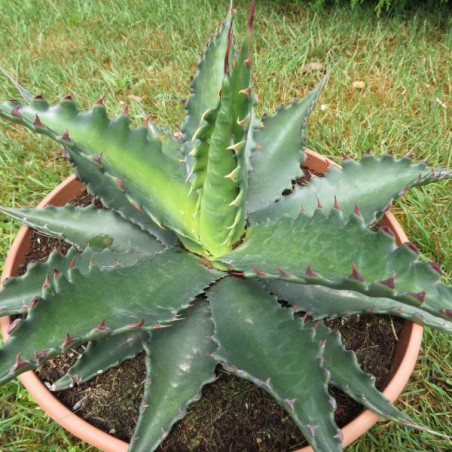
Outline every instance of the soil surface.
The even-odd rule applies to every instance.
[[[230,374],[218,365],[217,380],[203,388],[201,399],[190,406],[184,419],[178,422],[158,450],[170,452],[200,451],[207,452],[246,451],[252,452],[291,451],[306,445],[304,438],[285,410],[264,391],[247,381]],[[130,441],[137,418],[142,395],[145,372],[143,355],[138,356],[80,386],[54,393],[63,403],[87,421],[123,440]],[[395,347],[404,322],[399,319],[381,315],[362,315],[328,320],[326,325],[341,332],[344,345],[355,352],[363,370],[374,375],[378,389],[383,388],[391,373],[391,364]],[[37,373],[44,382],[52,383],[65,374],[83,350],[82,346],[44,364]],[[33,232],[32,247],[27,257],[27,263],[45,260],[49,253],[56,248],[64,254],[70,247],[59,241]],[[362,407],[339,391],[330,389],[338,404],[335,416],[339,426],[345,425],[361,411]],[[87,205],[94,201],[86,193],[72,202],[78,205]]]

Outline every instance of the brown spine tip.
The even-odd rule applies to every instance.
[[[63,349],[63,350],[70,346],[70,344],[74,342],[75,340],[75,339],[71,337],[69,333],[66,333],[65,339],[61,345],[61,349]]]
[[[341,210],[337,200],[337,198],[338,197],[334,196],[334,209],[338,210],[339,211]]]
[[[20,105],[15,105],[17,106],[14,106],[11,112],[11,115],[20,119],[22,119],[22,115],[19,110],[20,110]]]
[[[42,94],[38,94],[33,97],[33,100],[43,100],[44,98],[43,94],[41,93]]]
[[[38,114],[36,114],[35,117],[35,119],[33,123],[34,126],[42,128],[45,128],[45,125],[42,123]]]
[[[261,277],[265,277],[266,275],[266,273],[265,272],[261,272],[257,267],[253,266],[253,269],[257,276]]]
[[[130,324],[127,326],[131,329],[137,329],[142,327],[145,322],[145,317],[142,317],[138,322]]]
[[[127,116],[129,113],[129,104],[125,104],[122,110],[122,114]]]
[[[103,153],[102,152],[98,154],[93,156],[91,159],[92,159],[92,161],[99,165],[103,164],[102,163],[102,161]]]
[[[227,46],[225,54],[224,67],[224,72],[226,76],[229,76],[229,69],[230,71],[229,64],[229,59],[230,51],[232,43],[232,23],[231,25],[228,32],[228,37]]]
[[[48,350],[44,350],[38,353],[37,351],[34,355],[33,358],[33,359],[38,362],[41,361],[46,358],[49,352]]]
[[[76,268],[76,267],[75,263],[76,259],[74,256],[73,258],[69,264],[68,268],[70,269],[68,270],[72,270]]]
[[[31,363],[27,360],[24,360],[20,358],[20,354],[19,352],[16,356],[15,362],[11,369],[12,372],[14,373],[21,369],[22,368],[30,364]]]
[[[99,325],[93,328],[92,332],[99,332],[108,330],[108,326],[107,328],[105,319],[101,321]]]
[[[439,265],[438,264],[434,262],[430,262],[429,264],[431,268],[435,271],[440,275],[442,275],[443,274],[441,269]]]
[[[371,150],[370,149],[366,151],[365,151],[364,155],[368,156],[372,154]]]
[[[115,181],[117,185],[120,189],[122,191],[124,191],[125,186],[124,185],[124,180],[121,178],[116,178]]]
[[[316,196],[317,202],[317,209],[322,209],[323,207],[321,203],[319,198]]]
[[[409,242],[406,242],[403,244],[415,254],[417,255],[419,254],[419,250],[418,249],[413,243]]]
[[[360,217],[362,217],[362,214],[357,204],[356,203],[354,210],[355,215],[356,215]]]
[[[350,279],[354,279],[363,282],[364,280],[363,276],[360,273],[357,268],[355,263],[353,261],[352,266],[352,273],[348,276]]]
[[[28,308],[29,309],[31,309],[35,307],[39,299],[39,297],[38,296],[34,296],[31,300],[29,305]]]
[[[13,330],[15,330],[19,324],[21,320],[20,318],[17,318],[9,324],[7,330],[7,334],[10,335]]]
[[[384,280],[380,280],[379,283],[388,287],[391,289],[394,289],[395,287],[395,274],[392,274],[388,279]]]
[[[349,160],[350,159],[347,155],[343,153],[342,156],[343,161]]]
[[[451,318],[452,318],[452,309],[442,308],[441,308],[439,312]]]
[[[417,299],[421,304],[424,302],[426,293],[425,291],[417,292],[413,292],[409,291],[411,292],[407,292],[408,295],[413,298]]]
[[[284,278],[290,278],[291,275],[285,271],[279,266],[278,267],[279,275]]]
[[[250,10],[247,23],[247,27],[250,34],[252,33],[253,28],[253,24],[255,12],[256,2],[255,0],[251,0]]]
[[[143,213],[142,209],[140,207],[136,201],[132,200],[133,201],[130,201],[131,206],[137,210],[141,213]]]
[[[67,95],[66,93],[65,97],[64,95],[62,99],[68,101],[72,101],[73,99],[72,95],[68,93]]]
[[[69,142],[71,141],[69,135],[69,130],[67,129],[66,128],[62,136],[62,140]]]
[[[44,280],[42,287],[42,289],[43,291],[50,287],[50,278],[48,273],[47,273]]]
[[[244,273],[242,272],[235,271],[231,271],[228,273],[232,276],[239,277],[244,277]]]
[[[94,103],[97,105],[104,105],[104,102],[105,96],[100,96],[98,100]]]
[[[309,264],[306,269],[305,272],[306,276],[313,277],[318,277],[319,275],[312,270],[312,266],[313,265]]]
[[[151,118],[151,114],[149,114],[143,117],[142,125],[144,126],[148,126],[148,124]]]

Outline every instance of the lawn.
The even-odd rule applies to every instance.
[[[451,54],[452,38],[447,6],[435,12],[420,9],[402,16],[377,19],[371,8],[336,8],[315,10],[301,2],[258,1],[256,20],[254,72],[256,90],[260,96],[259,113],[273,112],[278,105],[304,95],[321,79],[325,71],[335,66],[317,108],[310,118],[307,146],[340,162],[343,155],[356,158],[369,150],[378,155],[391,150],[397,158],[412,152],[417,160],[426,160],[432,165],[452,166],[450,117],[452,76]],[[103,94],[111,115],[119,114],[126,102],[137,125],[145,114],[164,128],[173,130],[183,119],[183,101],[189,93],[188,85],[198,55],[207,39],[221,22],[228,5],[228,0],[106,0],[99,2],[40,0],[11,0],[0,3],[0,64],[13,74],[33,93],[43,93],[51,102],[70,92],[83,108],[88,108]],[[0,205],[32,206],[72,171],[55,145],[18,127],[6,125],[0,119]],[[427,329],[418,364],[411,381],[397,404],[418,422],[449,434],[452,411],[452,364],[450,339]],[[393,210],[410,238],[422,251],[422,259],[437,261],[444,270],[444,281],[452,282],[451,184],[442,182],[409,193]],[[16,381],[0,388],[0,451],[87,451],[93,449],[71,438],[46,417]],[[447,451],[451,446],[447,440],[382,421],[348,450],[355,451]],[[0,268],[19,225],[2,218],[0,222]],[[236,1],[236,26],[245,24],[248,1]],[[5,79],[0,85],[0,99],[17,96]],[[416,219],[408,219],[407,214],[416,214]],[[242,36],[244,26],[236,31]]]

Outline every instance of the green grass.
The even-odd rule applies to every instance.
[[[452,39],[444,10],[430,12],[419,9],[412,15],[377,19],[371,8],[334,8],[317,11],[301,3],[261,1],[258,5],[256,19],[255,87],[260,96],[259,112],[273,111],[277,105],[303,95],[323,77],[318,62],[325,70],[337,64],[310,122],[308,146],[341,162],[341,154],[357,157],[370,148],[377,155],[391,149],[397,157],[412,151],[418,160],[443,165],[452,165],[450,119],[452,74],[449,68]],[[106,102],[112,114],[118,113],[126,102],[131,104],[131,115],[140,123],[142,112],[170,130],[183,120],[182,100],[188,96],[188,80],[194,71],[196,59],[208,37],[222,20],[228,1],[188,0],[167,1],[129,0],[96,2],[43,0],[11,0],[0,4],[0,62],[34,93],[44,93],[52,102],[68,92],[74,94],[80,105],[87,108],[101,95],[107,95]],[[55,145],[20,128],[2,124],[0,131],[0,205],[34,206],[56,183],[72,172]],[[418,365],[410,383],[398,403],[414,420],[452,435],[449,422],[452,411],[452,363],[449,339],[433,331],[426,331]],[[449,184],[444,182],[412,192],[394,209],[412,241],[419,245],[425,258],[439,262],[450,284],[452,277],[452,239],[450,231],[452,204]],[[47,419],[15,381],[0,389],[0,450],[11,451],[47,450],[86,451],[91,449],[71,438]],[[381,422],[349,449],[355,451],[392,451],[449,450],[450,443],[440,438]],[[0,223],[0,265],[19,226],[1,218]],[[237,24],[244,24],[248,1],[236,1]],[[6,82],[0,84],[0,99],[15,96],[14,89]]]

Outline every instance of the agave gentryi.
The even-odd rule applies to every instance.
[[[71,348],[89,342],[80,360],[53,387],[56,391],[87,380],[144,349],[146,353],[147,372],[142,409],[130,450],[154,450],[205,384],[213,381],[216,363],[269,392],[284,407],[316,451],[341,451],[341,434],[334,420],[335,401],[328,394],[328,385],[333,385],[384,417],[412,426],[412,421],[388,402],[358,365],[355,357],[342,346],[340,335],[328,329],[321,319],[353,313],[389,313],[446,331],[452,331],[452,290],[441,282],[438,265],[418,262],[414,245],[397,246],[389,230],[374,227],[393,200],[410,188],[451,176],[451,171],[402,158],[365,156],[359,161],[345,160],[342,168],[331,167],[324,178],[315,178],[307,187],[295,187],[288,196],[281,196],[302,173],[305,124],[321,90],[323,81],[306,97],[260,120],[253,115],[256,98],[251,87],[251,40],[254,6],[253,1],[242,48],[236,52],[232,31],[232,6],[217,34],[211,38],[200,59],[186,107],[187,115],[179,138],[150,123],[131,130],[126,112],[110,121],[101,100],[87,112],[79,111],[70,95],[51,107],[41,95],[33,96],[19,86],[25,102],[10,100],[0,103],[0,116],[50,137],[61,145],[83,183],[109,208],[49,207],[40,210],[2,208],[3,212],[43,232],[63,239],[74,246],[65,257],[53,252],[45,263],[31,265],[24,276],[7,280],[0,294],[1,314],[26,314],[26,318],[12,322],[8,341],[0,351],[0,380],[1,384]]]

